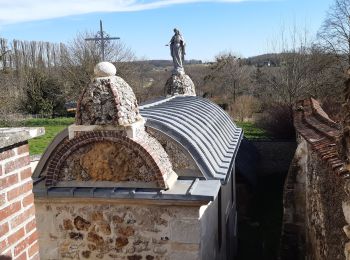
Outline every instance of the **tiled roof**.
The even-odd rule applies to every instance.
[[[296,111],[294,113],[294,125],[298,134],[305,138],[312,148],[317,154],[319,158],[328,164],[332,171],[341,176],[346,176],[350,173],[346,168],[346,164],[339,154],[337,147],[339,139],[341,135],[340,128],[338,124],[330,119],[326,113],[323,110],[318,102],[314,98],[310,98],[298,102]]]
[[[146,126],[150,127],[167,135],[182,145],[191,155],[204,176],[208,179],[219,179],[224,180],[229,176],[241,140],[243,135],[241,128],[238,128],[224,110],[212,102],[206,99],[194,96],[175,96],[144,105],[140,107],[140,113],[146,120]]]

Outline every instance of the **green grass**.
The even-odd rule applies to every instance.
[[[74,118],[55,118],[53,119],[29,119],[24,121],[12,122],[0,122],[0,126],[3,127],[15,126],[18,127],[22,126],[31,127],[45,127],[45,135],[29,140],[30,153],[31,155],[42,154],[53,139],[58,133],[74,122]]]
[[[45,129],[45,135],[29,140],[30,154],[32,155],[41,154],[45,151],[46,147],[50,144],[54,137],[66,127],[65,125],[58,125],[54,126],[52,125],[41,125],[46,128]]]
[[[58,133],[74,122],[74,118],[55,118],[53,119],[30,119],[22,121],[10,122],[0,122],[0,127],[9,127],[13,126],[20,127],[18,126],[37,127],[45,127],[45,135],[29,140],[30,152],[31,155],[42,154],[53,139]],[[252,123],[248,122],[237,122],[237,125],[242,128],[243,128],[245,137],[249,139],[263,139],[269,137],[267,133],[263,129],[259,128]]]
[[[42,154],[45,150],[46,148],[51,142],[55,136],[69,125],[73,123],[74,122],[74,118],[56,118],[54,119],[31,119],[24,122],[24,126],[36,127],[44,127],[45,129],[45,135],[29,140],[30,154],[33,155],[38,154]]]
[[[263,129],[258,127],[253,123],[249,122],[236,122],[237,126],[242,128],[244,132],[244,136],[248,139],[265,139],[270,137],[267,132]]]
[[[59,126],[57,125],[63,126],[67,126],[75,122],[73,117],[60,117],[62,118],[57,118],[49,119],[45,118],[41,119],[29,119],[25,121],[24,122],[25,126],[29,126],[33,127],[38,126]]]

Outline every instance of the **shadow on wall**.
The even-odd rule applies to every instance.
[[[283,202],[282,204],[284,182],[296,148],[296,142],[288,140],[284,141],[242,141],[241,148],[237,157],[237,196],[238,218],[238,251],[237,260],[261,259],[266,260],[278,260],[283,211]]]

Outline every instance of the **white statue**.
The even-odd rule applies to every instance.
[[[171,55],[173,59],[174,69],[173,73],[176,74],[184,74],[184,70],[183,66],[185,53],[185,42],[183,36],[181,35],[179,30],[175,28],[174,30],[174,34],[170,41],[166,46],[170,45],[170,49]]]

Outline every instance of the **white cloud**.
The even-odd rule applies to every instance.
[[[152,1],[146,0],[0,0],[0,24],[7,24],[55,18],[73,15],[77,15],[98,12],[118,12],[137,11],[160,8],[172,5],[200,2],[221,2],[230,3],[250,1],[251,0],[150,0]],[[257,1],[267,1],[265,0],[254,0]]]

